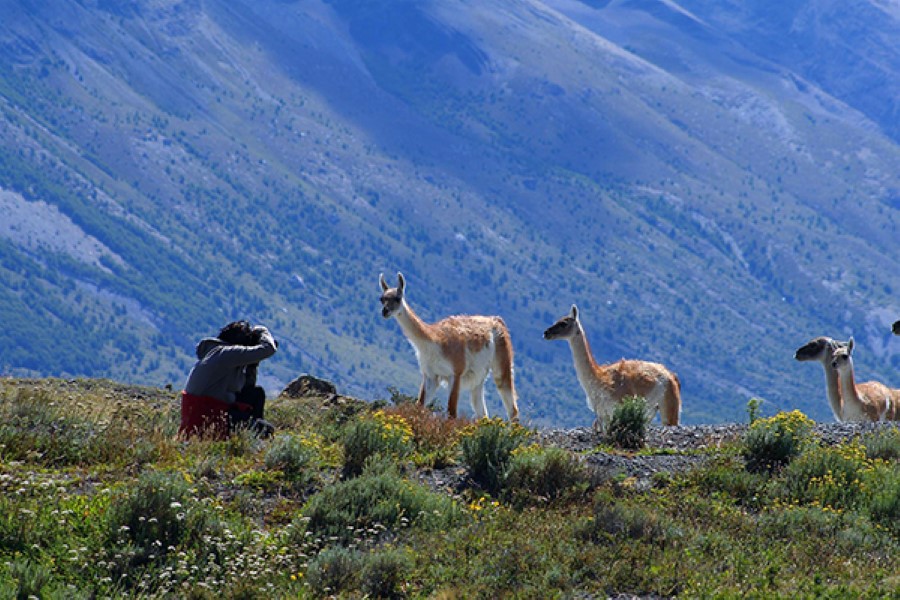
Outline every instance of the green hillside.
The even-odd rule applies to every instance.
[[[418,385],[414,355],[395,324],[379,317],[377,275],[406,274],[409,302],[428,321],[459,313],[502,314],[513,336],[522,413],[527,422],[573,426],[591,422],[565,344],[542,341],[540,332],[576,302],[598,360],[642,358],[666,363],[683,381],[685,422],[735,421],[750,397],[762,397],[766,411],[797,407],[818,419],[830,419],[819,367],[795,363],[792,351],[813,336],[856,337],[858,378],[900,382],[900,346],[888,329],[900,314],[896,258],[900,253],[900,148],[890,118],[898,57],[896,45],[882,47],[886,60],[863,63],[825,43],[838,27],[825,20],[799,40],[834,67],[820,73],[792,54],[772,51],[764,14],[738,29],[733,23],[749,9],[741,3],[547,2],[418,3],[139,0],[125,3],[69,1],[47,6],[8,1],[0,23],[0,198],[10,217],[0,228],[0,324],[15,342],[0,345],[0,372],[16,375],[107,376],[138,383],[182,385],[196,340],[236,317],[268,323],[282,344],[264,375],[271,390],[306,371],[341,382],[359,398],[385,398],[390,386],[414,394]],[[853,12],[854,22],[890,37],[897,15],[869,8]],[[832,2],[813,0],[771,14],[789,39],[793,22]],[[887,80],[863,103],[865,77]],[[488,384],[489,410],[502,411],[498,395]],[[860,81],[836,85],[839,73]]]

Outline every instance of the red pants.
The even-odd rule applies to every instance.
[[[236,409],[250,410],[249,406],[238,403],[230,404],[214,397],[193,395],[183,391],[181,407],[181,421],[179,429],[179,436],[185,439],[198,435],[208,439],[223,440],[227,438],[230,432],[229,419],[229,411]]]

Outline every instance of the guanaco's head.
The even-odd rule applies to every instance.
[[[564,339],[570,339],[578,330],[578,311],[577,306],[573,304],[570,313],[562,317],[544,331],[543,338],[547,340]]]
[[[405,286],[405,280],[402,274],[398,272],[398,285],[394,288],[390,288],[386,282],[382,273],[380,276],[380,284],[383,292],[380,298],[382,305],[382,316],[386,319],[394,316],[401,310],[403,303],[403,297]]]
[[[831,365],[834,354],[838,349],[846,347],[848,343],[839,341],[825,336],[812,339],[806,344],[797,349],[794,358],[798,361],[818,361],[827,365]]]
[[[854,346],[854,339],[851,337],[847,345],[839,348],[835,350],[833,356],[831,365],[839,372],[842,372],[843,370],[852,366],[852,353]]]
[[[897,321],[893,323],[892,330],[894,334],[895,335],[900,335],[900,320]]]

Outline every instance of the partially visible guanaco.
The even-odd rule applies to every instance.
[[[887,420],[900,420],[900,390],[892,389],[883,384],[873,381],[855,384],[854,368],[852,354],[854,347],[854,341],[852,336],[846,346],[835,350],[832,365],[837,370],[840,381],[843,404],[842,420],[859,422]]]

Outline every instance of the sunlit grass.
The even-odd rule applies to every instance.
[[[778,468],[748,469],[748,455],[769,457],[771,438],[737,440],[691,473],[654,477],[652,486],[635,485],[631,478],[591,481],[577,455],[532,443],[531,431],[499,420],[457,422],[416,404],[368,405],[351,400],[281,399],[272,402],[271,418],[280,428],[274,439],[260,440],[245,432],[224,441],[177,440],[178,405],[175,393],[98,381],[0,381],[0,597],[258,598],[468,597],[601,597],[620,594],[692,597],[738,597],[750,590],[762,597],[886,597],[900,590],[893,558],[900,550],[900,436],[889,431],[829,448],[812,442],[777,454]],[[362,434],[363,443],[353,451],[374,456],[352,474],[346,472],[348,437]],[[455,490],[431,488],[422,474],[440,468],[458,478]],[[802,422],[800,415],[773,418],[772,424]]]

